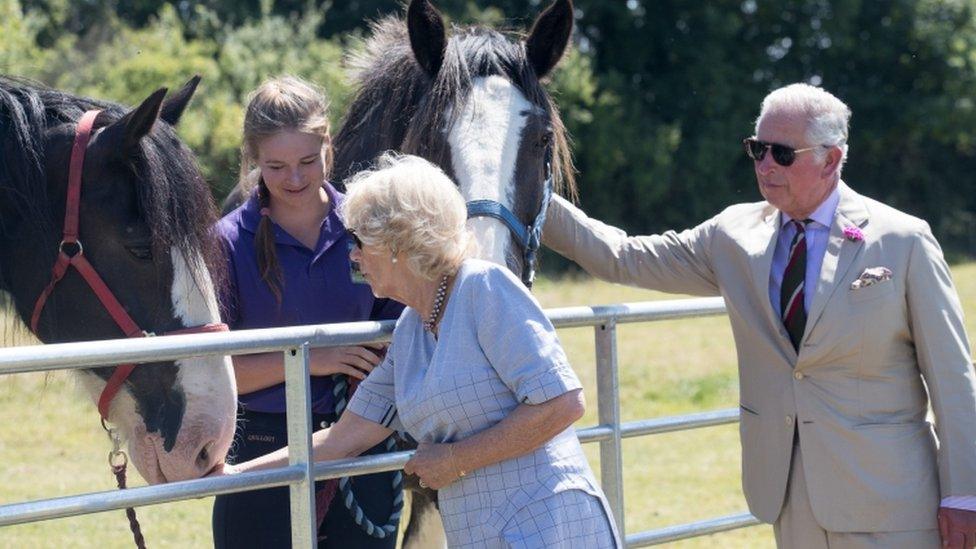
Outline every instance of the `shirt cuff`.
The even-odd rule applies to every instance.
[[[565,364],[559,364],[554,368],[550,369],[523,382],[518,389],[518,396],[519,402],[535,405],[540,404],[573,390],[582,388],[578,378],[570,367]]]
[[[379,424],[388,428],[395,429],[399,426],[399,422],[394,423],[397,419],[397,410],[394,401],[388,398],[371,391],[365,386],[360,385],[357,389],[350,401],[347,407],[348,410],[368,420]]]
[[[941,499],[940,507],[951,508],[976,512],[976,496],[948,496]]]

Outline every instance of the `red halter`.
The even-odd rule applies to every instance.
[[[70,160],[63,235],[57,259],[53,267],[51,280],[37,299],[31,319],[31,329],[37,335],[40,316],[46,302],[57,284],[72,265],[78,271],[127,338],[148,337],[156,334],[142,330],[126,311],[84,255],[82,244],[78,237],[79,210],[82,174],[85,154],[95,120],[100,110],[91,110],[83,115],[76,130]],[[99,397],[98,410],[103,420],[107,420],[110,404],[135,367],[135,364],[122,364],[117,366]],[[228,331],[226,324],[215,323],[168,332],[164,335]],[[70,256],[65,247],[72,247],[75,251]]]

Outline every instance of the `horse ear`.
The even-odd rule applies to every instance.
[[[528,59],[535,70],[537,77],[541,79],[553,69],[561,58],[567,46],[573,27],[573,6],[571,0],[557,0],[536,19],[526,41],[526,51]]]
[[[435,77],[439,71],[443,61],[446,44],[446,34],[443,19],[439,11],[427,0],[412,0],[407,10],[407,21],[410,41],[412,50],[416,59],[421,66],[431,77]]]
[[[125,154],[133,150],[141,139],[150,132],[159,115],[162,102],[167,90],[166,88],[160,88],[146,99],[137,107],[118,120],[112,123],[103,130],[98,139],[100,144],[108,150]]]
[[[159,118],[172,126],[177,124],[195,91],[201,79],[201,75],[195,75],[178,91],[163,102],[160,112]]]

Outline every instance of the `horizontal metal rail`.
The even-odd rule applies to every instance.
[[[208,478],[112,491],[107,491],[4,505],[0,507],[0,526],[5,526],[121,509],[243,491],[287,485],[303,478],[302,468],[297,466],[288,467],[216,478]]]
[[[0,349],[0,374],[87,368],[110,364],[174,360],[191,356],[286,351],[290,349],[350,345],[389,340],[394,321],[384,321],[263,329],[214,334],[197,334],[134,339],[31,346]],[[303,486],[309,473],[318,480],[401,469],[413,452],[396,453],[313,464],[311,468],[300,462],[272,470],[135,488],[0,505],[0,527],[10,525],[278,486]],[[726,312],[722,298],[702,298],[588,307],[549,308],[546,313],[556,327],[613,326],[620,324],[717,315]],[[619,439],[733,423],[738,420],[738,408],[678,416],[603,425],[577,430],[581,442],[602,442],[605,449],[619,444]],[[626,538],[627,547],[640,547],[759,524],[751,515],[743,514],[634,534]],[[618,495],[614,511],[622,516],[622,485],[609,488]]]
[[[180,500],[254,489],[287,485],[303,478],[299,467],[285,467],[272,470],[234,475],[220,478],[209,478],[127,489],[123,491],[100,492],[87,495],[63,497],[12,504],[0,505],[0,527],[14,524],[38,521]],[[733,423],[738,419],[739,409],[727,409],[718,411],[621,423],[622,436],[625,438]],[[313,466],[314,479],[321,480],[401,469],[413,454],[410,450],[392,453],[318,463]],[[595,426],[577,430],[578,439],[585,444],[611,439],[612,429],[607,426]]]
[[[395,321],[365,321],[360,322],[209,333],[15,347],[0,349],[0,374],[87,368],[108,364],[168,361],[187,357],[220,354],[241,354],[280,351],[308,342],[309,347],[343,346],[389,340]],[[557,328],[591,326],[613,320],[619,324],[717,315],[726,311],[721,298],[700,298],[588,307],[547,308],[546,313]]]
[[[626,537],[625,543],[628,548],[635,547],[642,547],[674,542],[686,539],[719,533],[727,531],[762,524],[759,520],[748,513],[734,515],[680,525],[634,534]]]

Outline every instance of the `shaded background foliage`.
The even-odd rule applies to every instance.
[[[551,85],[574,140],[582,206],[592,215],[637,233],[697,224],[733,202],[760,200],[749,163],[738,143],[751,133],[760,101],[773,88],[799,80],[822,85],[853,107],[851,154],[844,178],[859,191],[927,219],[951,256],[976,256],[976,4],[970,0],[716,0],[576,0],[575,48],[563,62]],[[196,72],[205,80],[179,132],[196,152],[218,198],[235,182],[240,129],[245,94],[266,77],[290,71],[320,83],[331,96],[337,123],[352,92],[341,59],[368,31],[367,20],[402,9],[393,0],[217,0],[165,3],[142,0],[0,0],[0,72],[33,78],[53,86],[133,104],[161,84],[175,88]],[[540,0],[442,0],[435,2],[452,20],[523,30],[547,2]]]

